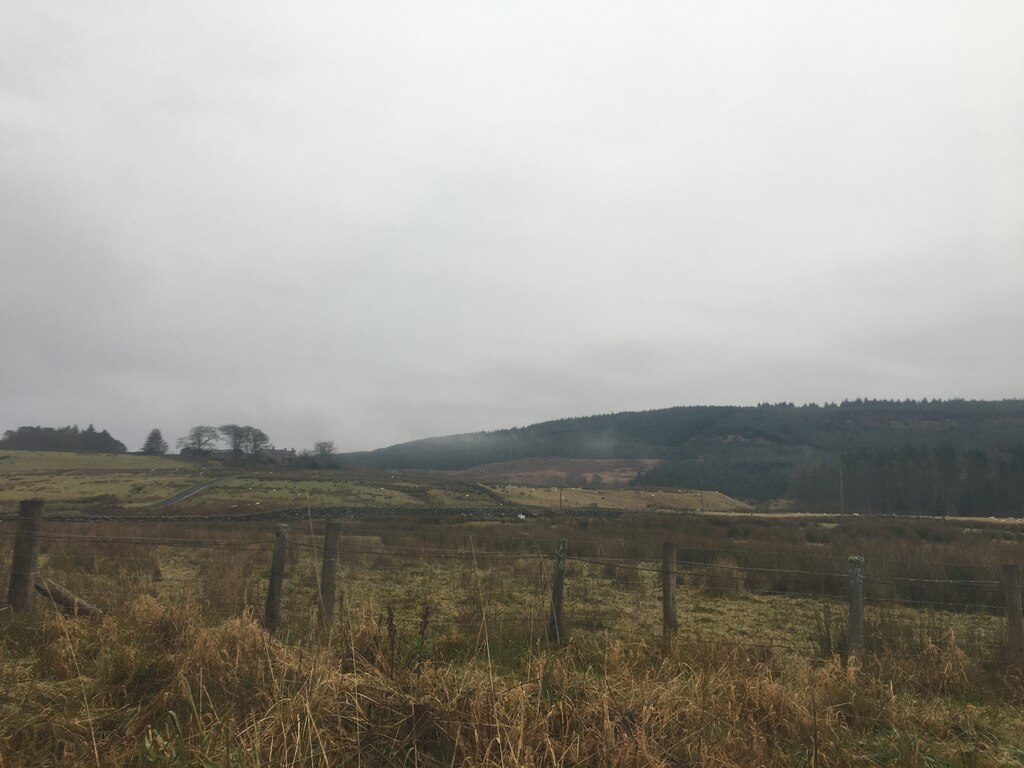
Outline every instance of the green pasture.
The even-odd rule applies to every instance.
[[[124,454],[97,454],[48,452],[1,451],[0,456],[0,512],[13,512],[19,499],[43,498],[51,510],[114,508],[142,509],[220,476],[226,480],[174,506],[175,511],[224,512],[304,506],[394,506],[413,507],[436,506],[477,508],[496,505],[494,498],[475,484],[444,477],[428,478],[414,474],[341,469],[301,469],[260,465],[235,466],[216,462],[203,463],[171,457],[159,457]]]

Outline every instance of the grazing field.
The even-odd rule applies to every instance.
[[[45,498],[49,510],[78,510],[97,513],[120,510],[140,511],[216,478],[222,482],[175,505],[175,512],[226,513],[311,506],[334,506],[467,507],[496,506],[500,501],[480,485],[442,476],[365,470],[314,470],[266,465],[233,465],[216,462],[198,462],[169,457],[150,457],[121,454],[83,454],[50,452],[0,451],[0,513],[14,513],[20,498]]]
[[[707,511],[749,511],[751,507],[714,491],[670,490],[640,490],[620,488],[537,487],[513,484],[486,485],[446,473],[399,472],[347,468],[315,470],[267,465],[233,465],[216,462],[198,462],[170,457],[151,457],[121,454],[85,454],[17,451],[0,451],[0,514],[13,513],[20,498],[45,498],[49,510],[75,510],[93,514],[121,510],[142,512],[166,499],[215,479],[222,482],[174,505],[176,513],[225,514],[303,507],[392,507],[415,508],[444,507],[473,509],[516,506],[546,509],[597,509],[695,511],[702,507]]]
[[[0,613],[0,745],[4,765],[460,765],[775,766],[918,765],[973,766],[1024,765],[1024,679],[1008,657],[999,572],[1005,562],[1024,563],[1024,530],[1014,525],[932,520],[715,517],[634,512],[594,517],[565,517],[487,522],[416,515],[343,521],[335,621],[326,632],[318,625],[323,521],[291,522],[279,626],[272,636],[261,628],[275,528],[272,523],[45,523],[38,571],[106,610],[102,619],[63,618],[39,598],[28,614]],[[865,654],[861,665],[850,659],[846,643],[847,558],[865,555]],[[660,549],[663,541],[675,542],[679,630],[670,645],[662,641]],[[555,543],[567,539],[563,629],[555,641],[548,634]],[[12,524],[0,524],[0,581],[7,584]]]
[[[173,458],[115,454],[15,451],[0,451],[0,511],[9,512],[15,510],[18,500],[26,498],[46,498],[50,507],[117,505],[132,506],[149,504],[209,479],[204,469],[195,464]]]

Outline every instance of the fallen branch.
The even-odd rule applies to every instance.
[[[35,590],[48,599],[56,606],[60,608],[68,615],[97,616],[104,614],[102,610],[77,596],[68,590],[36,573],[34,583]]]

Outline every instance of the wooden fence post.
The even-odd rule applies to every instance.
[[[320,621],[323,628],[328,629],[332,626],[336,599],[336,587],[337,565],[341,524],[339,520],[330,520],[327,524],[325,533],[320,586]]]
[[[1024,616],[1022,616],[1022,606],[1021,587],[1019,579],[1019,566],[1015,564],[1003,564],[1003,583],[1005,598],[1005,607],[1008,625],[1008,640],[1010,665],[1016,667],[1024,666]]]
[[[552,586],[551,613],[548,626],[548,640],[559,642],[562,636],[563,593],[565,566],[565,560],[567,552],[567,539],[561,539],[556,548]]]
[[[7,603],[15,612],[29,608],[34,587],[36,563],[38,555],[42,515],[44,502],[40,500],[22,500],[20,504],[11,565]]]
[[[663,619],[663,638],[669,646],[678,629],[675,588],[676,584],[676,548],[673,543],[665,542],[662,546],[662,585]]]
[[[848,635],[848,647],[850,656],[856,658],[858,662],[862,662],[864,654],[863,627],[864,610],[863,595],[863,570],[864,558],[860,556],[850,556],[849,561],[849,612]]]
[[[278,524],[276,531],[265,611],[264,626],[268,632],[274,633],[278,627],[280,615],[280,601],[285,568],[287,545],[287,524]]]

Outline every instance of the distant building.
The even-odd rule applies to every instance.
[[[269,463],[286,465],[294,463],[296,459],[296,451],[292,449],[278,449],[270,446],[260,449],[255,461]],[[216,449],[208,452],[206,456],[211,459],[227,462],[235,461],[236,457],[235,452],[225,449]],[[244,455],[241,460],[251,460],[252,456]]]
[[[259,459],[270,463],[281,464],[290,464],[294,462],[296,458],[296,451],[293,449],[277,449],[273,447],[268,447],[260,451],[259,455]]]

